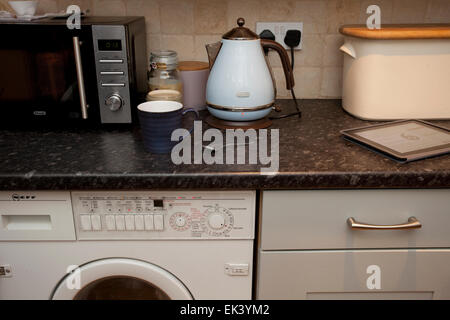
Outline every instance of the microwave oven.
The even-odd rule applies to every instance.
[[[0,22],[0,104],[1,108],[0,125],[5,126],[59,124],[64,125],[68,124],[98,126],[105,124],[130,124],[136,121],[136,106],[145,96],[147,88],[146,38],[144,17],[99,17],[91,16],[82,18],[80,28],[71,30],[67,27],[65,18],[49,18],[27,22]]]

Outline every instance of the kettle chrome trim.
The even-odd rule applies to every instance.
[[[254,111],[272,108],[276,101],[272,101],[271,103],[264,105],[256,107],[247,107],[227,106],[221,106],[212,104],[207,101],[206,102],[206,103],[209,107],[220,110],[235,112],[241,112]]]

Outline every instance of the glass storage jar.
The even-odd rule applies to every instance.
[[[165,89],[178,91],[182,95],[183,91],[183,87],[182,83],[178,69],[178,59],[176,51],[165,50],[159,51],[151,52],[150,61],[149,89],[149,91]]]

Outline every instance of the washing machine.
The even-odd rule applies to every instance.
[[[255,192],[251,191],[29,191],[7,192],[3,191],[0,196],[0,299],[149,299],[153,300],[178,299],[251,299],[252,289],[252,272],[255,207]]]

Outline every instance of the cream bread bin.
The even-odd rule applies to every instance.
[[[342,103],[345,110],[356,117],[369,120],[388,120],[412,118],[427,119],[450,119],[450,24],[431,25],[386,25],[378,30],[370,30],[362,25],[352,25],[340,27],[340,33],[345,36],[345,44],[339,49],[344,52],[343,87],[343,97]]]

